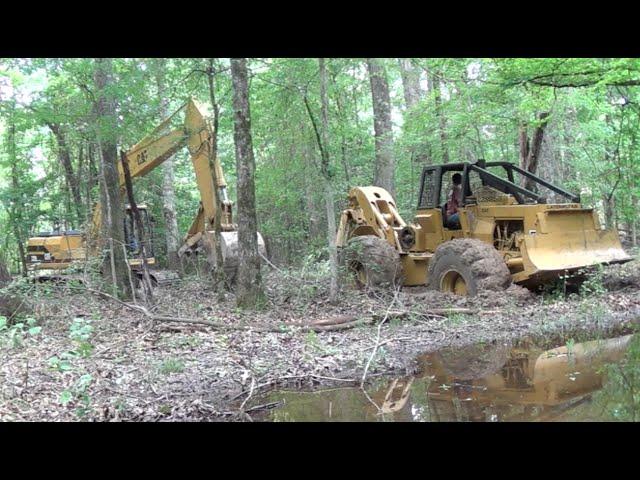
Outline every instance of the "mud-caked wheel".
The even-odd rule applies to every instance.
[[[454,239],[440,245],[436,250],[428,268],[428,285],[432,289],[464,296],[474,296],[482,291],[503,291],[511,285],[511,275],[502,256],[493,246],[476,239]]]
[[[401,280],[401,269],[400,256],[397,250],[384,240],[374,236],[360,236],[350,239],[346,247],[341,254],[341,263],[346,269],[348,274],[354,279],[356,286],[360,288],[376,286],[393,286],[399,284]]]

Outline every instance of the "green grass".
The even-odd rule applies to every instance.
[[[179,359],[175,358],[168,358],[163,361],[159,367],[159,372],[165,375],[168,375],[174,373],[180,373],[184,371],[185,365],[183,361]]]

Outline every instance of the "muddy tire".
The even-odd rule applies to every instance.
[[[439,246],[429,264],[428,270],[429,288],[459,295],[475,296],[479,291],[504,291],[511,285],[511,275],[501,255],[493,246],[476,239],[456,239],[444,243]]]
[[[342,263],[359,288],[378,286],[392,286],[399,283],[401,275],[401,265],[399,252],[381,238],[373,236],[359,236],[351,239],[342,253],[341,258]]]

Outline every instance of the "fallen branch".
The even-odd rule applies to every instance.
[[[322,326],[342,324],[352,322],[357,319],[357,317],[344,315],[339,316],[318,319],[306,324],[302,324],[300,325],[318,326]]]
[[[394,296],[391,302],[387,308],[386,312],[383,318],[378,323],[377,331],[375,343],[372,353],[367,362],[361,380],[360,387],[364,392],[364,385],[366,378],[367,373],[371,363],[377,352],[378,348],[380,344],[381,330],[383,324],[388,320],[391,309],[395,304],[397,300],[400,287],[397,287],[394,292]]]
[[[496,313],[496,311],[484,311],[466,308],[452,308],[448,309],[432,309],[418,312],[410,311],[387,310],[384,316],[375,314],[369,317],[355,316],[342,316],[319,320],[305,324],[287,325],[288,327],[297,328],[302,332],[313,331],[319,333],[329,331],[340,331],[368,324],[381,320],[380,325],[393,318],[404,318],[412,315],[433,316],[440,317],[453,314],[481,314]],[[116,302],[125,307],[138,312],[153,321],[164,322],[171,322],[206,325],[217,330],[228,331],[253,331],[265,333],[288,333],[284,328],[265,325],[230,325],[226,323],[202,319],[186,318],[167,315],[154,314],[144,306],[125,302],[110,294],[86,287],[81,289]]]
[[[257,326],[251,326],[247,325],[237,326],[230,325],[220,322],[216,322],[208,320],[177,317],[164,315],[157,315],[152,313],[145,307],[140,305],[132,304],[123,301],[114,296],[101,291],[87,288],[85,290],[116,302],[125,307],[143,314],[146,317],[154,321],[174,322],[206,325],[219,330],[250,330],[262,332],[277,332],[282,333],[282,330],[278,328],[265,326],[261,325]]]
[[[355,383],[359,380],[353,379],[348,379],[333,377],[324,376],[315,374],[306,374],[304,375],[294,375],[279,377],[261,384],[257,385],[254,390],[258,390],[264,387],[277,385],[281,382],[289,380],[293,380],[298,379],[298,380],[312,378],[322,379],[335,382],[340,382]],[[244,390],[238,394],[231,399],[231,401],[235,401],[250,391]]]
[[[440,317],[445,316],[459,314],[471,315],[480,314],[478,315],[487,314],[494,314],[500,312],[497,310],[485,310],[458,307],[454,308],[439,308],[417,311],[411,311],[407,310],[399,311],[394,310],[390,312],[390,315],[397,318],[411,315],[430,316],[436,316]]]
[[[279,272],[282,272],[282,270],[275,265],[265,256],[261,253],[259,251],[259,256],[270,266],[274,269]]]
[[[116,302],[125,307],[143,314],[146,317],[153,321],[168,322],[173,322],[205,325],[213,328],[217,330],[232,331],[253,331],[267,333],[287,333],[282,328],[263,325],[231,325],[221,322],[216,322],[208,320],[187,318],[153,314],[144,306],[127,303],[111,295],[101,291],[87,288],[85,290]],[[301,324],[299,327],[302,332],[312,331],[319,332],[348,329],[371,322],[373,319],[357,319],[356,316],[353,321],[347,321],[344,323],[332,325],[319,325]]]
[[[415,339],[412,337],[398,337],[396,338],[391,338],[381,342],[377,344],[378,348],[383,345],[396,341],[406,341]],[[363,349],[363,351],[365,351],[375,347],[375,344],[374,346],[370,346]]]

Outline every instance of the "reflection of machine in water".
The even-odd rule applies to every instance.
[[[283,402],[283,407],[271,411],[272,420],[318,421],[542,421],[561,418],[563,413],[590,399],[591,394],[603,387],[603,375],[600,371],[604,365],[622,360],[632,335],[615,338],[585,342],[546,350],[522,341],[514,346],[502,344],[475,345],[464,349],[446,349],[419,357],[421,374],[382,382],[379,387],[369,391],[370,400],[366,398],[360,389],[344,388],[313,392],[280,392],[270,395],[269,400]]]
[[[409,392],[398,388],[397,381],[386,390],[377,392],[371,396],[382,408],[383,413],[394,413],[403,408],[411,410],[411,415],[415,420],[450,421],[549,420],[581,402],[590,398],[590,394],[601,388],[603,382],[601,367],[606,364],[616,362],[622,359],[632,335],[622,337],[585,342],[556,348],[546,351],[521,343],[514,348],[509,348],[503,345],[477,346],[461,350],[445,350],[419,357],[422,372],[416,380],[410,379],[414,386]],[[416,394],[416,384],[423,384],[424,394]],[[389,408],[392,404],[400,408]]]

